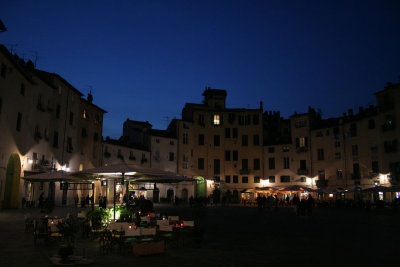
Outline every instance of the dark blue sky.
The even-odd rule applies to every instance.
[[[296,112],[306,112],[308,105],[322,109],[323,117],[339,116],[348,109],[375,104],[373,93],[383,89],[387,81],[398,82],[400,72],[400,1],[209,1],[32,1],[2,0],[0,16],[8,31],[0,34],[0,42],[7,45],[18,44],[13,50],[26,58],[34,59],[34,50],[39,54],[37,68],[58,73],[86,95],[92,87],[94,103],[110,112],[105,115],[103,135],[118,138],[122,133],[122,123],[127,118],[152,122],[154,128],[165,129],[167,125],[166,118],[180,117],[181,111],[186,102],[200,103],[205,86],[228,90],[227,106],[235,108],[243,107],[257,108],[262,100],[265,110],[279,110],[285,118]]]

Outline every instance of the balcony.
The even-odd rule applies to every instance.
[[[322,179],[318,179],[320,180],[316,180],[316,184],[318,188],[325,187],[328,185],[328,180]]]
[[[308,169],[298,169],[297,174],[300,175],[307,175],[308,173]]]
[[[381,126],[382,128],[382,130],[383,132],[395,130],[396,128],[394,123],[386,123]]]
[[[308,148],[306,147],[300,147],[298,148],[297,149],[297,153],[303,153],[308,151]]]
[[[250,174],[250,169],[241,169],[240,172],[241,176],[242,175]]]
[[[352,173],[351,176],[353,180],[360,180],[361,178],[361,177],[360,173]]]

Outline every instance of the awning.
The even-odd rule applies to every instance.
[[[184,177],[171,172],[139,166],[134,164],[120,163],[121,164],[116,164],[98,167],[74,173],[75,176],[81,177],[87,179],[107,178],[112,179],[120,179],[123,177],[126,181],[139,182],[167,183],[175,183],[185,181],[189,181],[193,182],[195,179]]]
[[[297,192],[311,192],[315,191],[311,188],[306,187],[298,185],[292,185],[284,187],[283,187],[276,190],[276,193],[284,193],[282,194]]]
[[[49,182],[54,181],[52,182],[61,181],[66,181],[77,182],[81,180],[77,177],[72,176],[71,173],[61,170],[57,171],[53,171],[34,174],[23,177],[26,181],[37,182]]]

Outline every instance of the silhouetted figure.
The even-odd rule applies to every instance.
[[[293,198],[293,203],[295,207],[296,214],[299,215],[300,215],[300,200],[298,196],[297,195],[296,193]]]
[[[258,195],[256,199],[258,210],[261,211],[262,207],[262,199],[260,195]]]
[[[194,200],[193,196],[190,196],[189,201],[190,207],[192,208]]]
[[[136,211],[135,214],[135,219],[134,221],[136,226],[139,227],[140,227],[141,221],[141,219],[138,211]]]
[[[299,207],[300,205],[300,212],[301,216],[305,216],[306,214],[306,201],[303,197],[303,199],[301,199],[300,203]]]
[[[312,215],[312,211],[314,204],[314,200],[312,196],[310,195],[309,195],[306,203],[307,209],[307,215],[310,216]]]
[[[261,205],[263,210],[265,210],[266,206],[267,199],[265,195],[263,195],[261,199]]]
[[[40,195],[39,200],[39,208],[42,209],[43,208],[44,200],[44,195],[43,191]]]

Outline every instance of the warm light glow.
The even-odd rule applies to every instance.
[[[333,194],[329,194],[329,197],[333,197]]]
[[[220,125],[220,115],[218,114],[214,114],[213,124],[216,125]]]
[[[389,178],[388,180],[389,172],[388,174],[384,174],[380,173],[379,176],[379,180],[380,184],[385,184],[389,183]]]
[[[105,175],[114,176],[120,176],[123,174],[120,172],[116,172],[112,173],[98,173],[98,175],[100,175],[107,176]],[[126,172],[125,175],[134,175],[137,173],[135,172]]]
[[[33,160],[32,159],[28,159],[28,163],[31,164],[33,163]]]
[[[264,186],[269,186],[269,180],[267,179],[263,180],[261,180],[261,184],[264,188]]]
[[[69,172],[70,170],[70,168],[66,168],[66,171]]]

